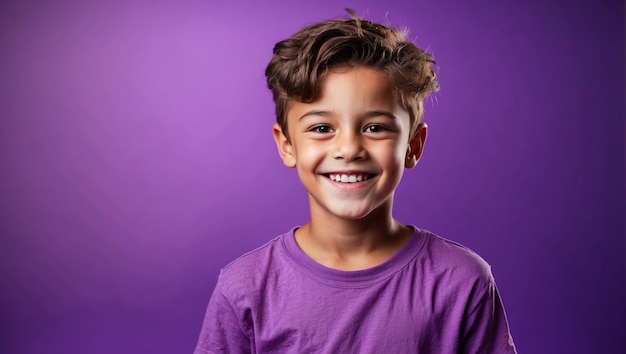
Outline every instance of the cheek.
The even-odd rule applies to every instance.
[[[300,149],[296,150],[297,162],[300,167],[304,169],[310,169],[314,168],[323,160],[324,156],[324,152],[322,148],[313,144],[310,144],[306,146],[300,146]]]
[[[394,167],[398,165],[404,165],[404,161],[406,153],[406,144],[402,144],[395,142],[390,141],[371,148],[369,153],[373,156],[382,164],[389,167]]]

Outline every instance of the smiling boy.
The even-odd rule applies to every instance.
[[[308,193],[311,221],[295,231],[295,239],[301,249],[315,261],[330,268],[346,270],[358,270],[378,265],[392,256],[405,244],[413,231],[393,220],[391,215],[394,191],[400,180],[405,167],[413,167],[419,158],[426,136],[426,126],[422,123],[412,125],[408,112],[400,106],[394,96],[394,88],[385,74],[375,69],[359,65],[342,64],[329,69],[321,82],[321,96],[312,103],[291,102],[287,114],[288,138],[277,123],[274,127],[274,134],[280,154],[286,166],[296,168],[300,179]]]
[[[267,80],[274,97],[277,119],[273,132],[280,156],[287,167],[295,168],[308,196],[311,220],[236,260],[222,269],[207,310],[196,353],[515,353],[506,318],[489,266],[476,254],[462,246],[415,227],[401,224],[392,217],[393,197],[405,169],[416,165],[422,153],[427,134],[427,126],[421,121],[423,99],[438,89],[430,55],[409,42],[396,30],[359,18],[353,14],[351,19],[325,21],[306,27],[287,40],[278,43],[266,71]]]

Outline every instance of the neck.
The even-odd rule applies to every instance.
[[[321,210],[311,210],[311,221],[296,231],[296,240],[303,251],[310,257],[322,264],[331,268],[350,270],[363,269],[382,263],[395,254],[406,243],[412,232],[405,226],[393,219],[391,211],[391,205],[383,205],[363,218],[357,219],[346,219],[333,216]]]
[[[312,237],[323,238],[334,234],[333,239],[348,239],[353,238],[361,240],[372,239],[384,239],[396,233],[399,226],[399,223],[393,219],[390,208],[379,208],[363,218],[357,219],[345,219],[337,217],[325,215],[312,211],[309,230]]]

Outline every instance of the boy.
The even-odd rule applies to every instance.
[[[359,18],[351,12],[352,19],[325,21],[306,27],[287,40],[278,42],[266,71],[268,87],[273,91],[277,120],[273,132],[280,156],[287,167],[295,168],[309,196],[310,221],[236,260],[223,268],[208,306],[196,353],[515,353],[504,311],[488,265],[469,249],[415,227],[402,225],[392,217],[393,196],[404,169],[415,167],[423,150],[427,128],[421,121],[423,98],[438,89],[431,56],[407,41],[397,30]]]

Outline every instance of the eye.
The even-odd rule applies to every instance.
[[[332,130],[330,126],[322,124],[318,125],[316,125],[310,128],[309,131],[311,132],[323,134],[330,133]]]
[[[382,125],[378,124],[370,124],[364,128],[364,132],[369,133],[378,133],[386,131],[390,130],[389,129]]]

